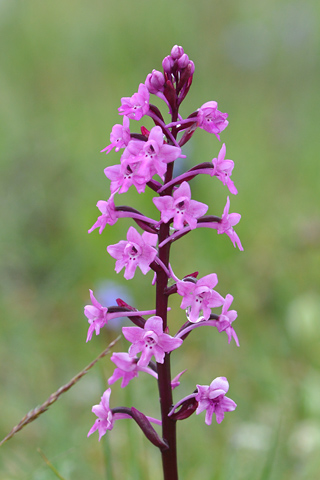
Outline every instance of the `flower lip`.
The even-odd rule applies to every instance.
[[[141,247],[135,243],[133,242],[128,242],[128,243],[125,247],[124,251],[125,255],[128,255],[132,260],[136,260],[138,256],[140,256],[142,252]]]
[[[150,330],[144,334],[145,347],[150,349],[157,345],[159,340],[159,337],[154,331]]]

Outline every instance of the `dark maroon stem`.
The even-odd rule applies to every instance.
[[[160,398],[160,402],[162,425],[162,435],[163,439],[168,446],[168,449],[161,452],[163,469],[164,480],[178,480],[177,454],[176,439],[176,421],[167,416],[173,404],[171,382],[170,355],[166,353],[163,364],[157,363],[158,379],[158,385]],[[162,270],[157,273],[156,292],[156,315],[160,316],[163,320],[163,327],[165,332],[167,327],[167,313],[168,301],[167,288],[168,278],[166,272]],[[167,268],[169,261],[170,241],[159,250],[159,258]],[[169,236],[169,223],[164,223],[160,225],[158,237],[159,244]],[[173,163],[169,163],[165,177],[165,183],[167,183],[172,179],[173,173]],[[177,121],[178,115],[178,109],[172,108],[172,122]],[[169,187],[166,191],[161,193],[161,195],[171,195],[173,187]],[[176,138],[177,133],[173,127],[172,132],[173,137]]]
[[[164,480],[178,480],[176,443],[176,421],[167,416],[173,404],[172,398],[170,360],[170,355],[166,353],[163,364],[157,363],[158,377],[158,382],[160,401],[162,424],[162,434],[163,440],[167,443],[169,448],[166,450],[162,451],[162,462],[163,466]],[[163,320],[164,331],[167,326],[167,313],[168,297],[166,293],[168,279],[165,271],[160,271],[157,275],[156,298],[156,315],[160,316]],[[167,244],[159,250],[159,257],[166,266],[168,266],[169,260],[169,250],[170,246]],[[162,224],[160,227],[159,242],[167,238],[169,234],[169,224]]]

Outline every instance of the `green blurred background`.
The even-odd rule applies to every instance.
[[[119,329],[107,330],[86,345],[87,324],[82,307],[89,302],[88,288],[92,288],[101,302],[114,291],[140,308],[152,308],[154,291],[150,284],[152,274],[128,282],[114,272],[114,262],[105,251],[106,246],[123,238],[130,222],[122,221],[102,232],[86,233],[98,216],[97,201],[109,197],[109,184],[102,169],[119,161],[119,154],[99,154],[108,143],[111,127],[120,120],[117,111],[122,96],[131,96],[153,68],[161,69],[161,62],[175,44],[181,44],[196,66],[192,89],[181,111],[186,116],[208,100],[218,100],[220,110],[229,113],[229,126],[220,136],[227,146],[227,157],[236,161],[232,177],[240,193],[231,199],[231,211],[242,213],[242,220],[236,228],[245,250],[239,253],[227,237],[205,229],[188,235],[172,248],[172,266],[179,277],[198,269],[202,276],[216,271],[219,279],[218,292],[233,294],[238,316],[235,326],[241,345],[239,349],[214,329],[197,329],[173,357],[173,375],[188,367],[175,399],[190,393],[196,383],[207,384],[218,375],[228,376],[231,396],[239,406],[219,425],[205,426],[203,413],[178,424],[180,473],[183,480],[315,479],[320,477],[320,388],[319,169],[318,150],[320,10],[319,1],[199,1],[49,0],[0,0],[0,115],[2,224],[1,228],[0,435],[2,439],[27,411],[39,404],[86,365],[118,334]],[[95,418],[90,407],[98,402],[114,366],[107,358],[45,414],[0,448],[0,478],[7,480],[49,480],[55,477],[36,450],[39,446],[65,479],[112,479],[124,479],[161,479],[160,456],[132,423],[123,420],[98,443],[97,434],[85,439]],[[110,405],[133,405],[157,417],[157,391],[152,378],[141,377],[123,391],[115,384]],[[221,215],[229,191],[219,182],[207,177],[192,181],[193,197],[209,204],[209,213]],[[185,150],[191,164],[213,159],[221,146],[215,137],[198,130]],[[140,196],[132,189],[120,199],[149,215],[157,215],[150,192]],[[177,298],[172,299],[172,334],[185,319]],[[128,348],[124,341],[115,348],[119,351]]]

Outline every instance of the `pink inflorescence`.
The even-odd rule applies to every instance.
[[[238,347],[240,343],[233,327],[238,312],[229,309],[234,299],[232,295],[223,296],[215,290],[219,280],[216,274],[208,272],[198,279],[198,272],[191,273],[185,272],[179,279],[173,271],[173,260],[169,258],[171,244],[199,228],[215,229],[219,235],[225,233],[240,250],[244,249],[234,228],[242,217],[237,213],[229,213],[230,200],[227,194],[222,217],[208,214],[209,206],[191,197],[190,182],[200,175],[206,176],[201,190],[208,189],[207,198],[217,179],[235,196],[238,192],[231,178],[235,162],[226,158],[226,145],[218,146],[220,136],[228,126],[228,114],[220,111],[216,101],[207,101],[183,118],[179,110],[192,85],[195,66],[181,46],[175,45],[162,62],[162,71],[153,69],[131,97],[123,97],[118,111],[124,121],[113,126],[110,136],[110,143],[101,151],[109,154],[108,159],[118,152],[119,163],[106,165],[104,172],[110,183],[110,197],[97,202],[101,214],[88,232],[98,229],[100,233],[120,219],[127,218],[136,223],[137,228],[130,226],[125,239],[106,247],[114,261],[117,274],[124,269],[124,279],[133,280],[138,266],[144,276],[153,269],[152,283],[155,287],[155,310],[139,310],[117,298],[117,306],[105,307],[98,302],[90,289],[91,305],[87,305],[84,311],[89,323],[87,341],[91,340],[94,331],[97,336],[110,320],[126,316],[135,325],[122,327],[123,336],[130,344],[127,352],[115,352],[110,358],[116,367],[107,382],[111,386],[120,379],[122,389],[141,373],[151,375],[159,384],[162,421],[146,416],[134,408],[121,407],[109,409],[110,387],[105,391],[99,404],[91,409],[97,418],[87,436],[98,430],[100,440],[107,430],[111,430],[117,418],[133,418],[150,441],[168,455],[175,449],[174,421],[188,418],[191,414],[205,412],[205,422],[210,426],[214,413],[218,424],[223,420],[225,412],[234,411],[236,403],[226,396],[230,385],[225,377],[217,377],[208,385],[197,385],[193,392],[180,400],[173,407],[172,390],[180,386],[183,371],[171,379],[169,358],[174,358],[176,350],[183,346],[188,335],[199,327],[214,326],[213,332],[226,332],[229,344],[233,338]],[[202,159],[196,164],[183,168],[185,156],[182,149],[199,128],[214,135],[217,147],[214,159]],[[152,207],[156,218],[151,218],[129,205],[116,205],[120,195],[129,191],[142,194],[147,188],[152,190]],[[180,308],[186,313],[177,312],[172,319],[174,335],[169,335],[168,298],[176,294],[182,297]],[[171,460],[163,463],[165,479],[177,480]],[[151,425],[149,421],[163,425],[169,437],[161,439]],[[187,254],[186,243],[182,249],[186,264],[193,263],[193,253],[201,249],[201,245]],[[164,112],[152,103],[152,96],[158,97],[158,103],[164,102]],[[134,132],[134,120],[144,122],[138,131]],[[175,175],[177,161],[179,174]],[[197,193],[196,185],[192,192]]]

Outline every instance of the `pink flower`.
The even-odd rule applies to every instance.
[[[235,402],[229,398],[225,396],[229,388],[229,383],[225,377],[218,377],[211,382],[210,386],[202,385],[197,385],[198,393],[195,398],[198,403],[196,414],[200,414],[202,411],[206,410],[205,422],[207,425],[211,425],[213,413],[215,412],[217,423],[221,423],[224,418],[224,412],[233,411],[237,406]]]
[[[216,326],[219,332],[226,331],[228,338],[229,345],[233,337],[238,347],[239,345],[239,341],[235,331],[231,325],[233,321],[237,318],[237,311],[233,310],[228,311],[233,300],[233,295],[227,294],[224,305],[222,307],[222,311],[218,321],[216,321]]]
[[[111,357],[111,361],[117,366],[113,374],[108,380],[109,385],[115,383],[118,379],[122,378],[121,389],[127,386],[131,379],[138,376],[138,372],[141,371],[148,373],[158,379],[158,374],[151,369],[152,368],[139,366],[137,363],[138,361],[138,357],[131,357],[128,353],[124,352],[120,352],[118,353],[113,353]]]
[[[228,196],[227,198],[227,202],[224,209],[221,222],[217,223],[215,226],[217,229],[218,234],[226,233],[229,237],[233,243],[234,247],[237,245],[240,251],[244,251],[240,240],[238,236],[232,227],[240,221],[241,215],[237,213],[233,213],[229,214],[230,201]]]
[[[197,323],[204,319],[208,320],[211,313],[211,308],[219,307],[224,304],[224,298],[217,292],[213,288],[218,284],[217,274],[210,274],[200,279],[194,283],[193,281],[177,281],[177,291],[179,295],[183,296],[183,297],[180,307],[185,310],[188,307],[188,318],[191,323]]]
[[[121,161],[121,165],[116,165],[105,168],[104,172],[107,178],[111,180],[110,188],[112,193],[118,192],[119,194],[127,192],[130,187],[134,185],[139,193],[143,193],[145,191],[145,187],[147,183],[151,178],[149,174],[146,176],[140,174],[139,172],[141,161],[132,162],[132,158],[128,158]]]
[[[99,209],[102,214],[98,218],[94,224],[88,231],[90,234],[94,229],[99,228],[99,233],[100,235],[107,224],[112,225],[116,223],[118,218],[113,199],[114,194],[112,194],[107,202],[102,200],[98,201],[96,205]]]
[[[157,235],[146,232],[144,232],[141,236],[134,227],[130,227],[127,233],[127,241],[122,240],[118,244],[107,246],[107,251],[112,257],[116,259],[115,270],[118,274],[125,266],[125,271],[124,278],[131,279],[134,277],[135,271],[138,266],[144,275],[150,270],[150,265],[157,255],[157,251],[154,247],[157,241]]]
[[[117,153],[123,147],[127,146],[130,140],[130,133],[129,124],[130,122],[128,117],[124,116],[123,119],[123,125],[119,124],[114,125],[111,132],[110,137],[111,144],[104,148],[101,152],[106,152],[107,155],[114,147]]]
[[[122,165],[118,165],[107,167],[104,171],[105,175],[111,180],[111,191],[114,192],[124,193],[129,189],[131,185],[134,185],[139,193],[144,192],[146,184],[150,181],[153,176],[157,173],[163,180],[167,169],[167,163],[174,161],[181,155],[181,148],[164,143],[162,130],[159,126],[155,126],[151,130],[147,141],[143,141],[134,139],[129,142],[120,159]]]
[[[104,434],[105,436],[106,430],[112,430],[115,420],[120,419],[126,418],[130,418],[130,416],[126,414],[122,413],[115,413],[113,414],[109,406],[109,401],[111,393],[111,388],[108,388],[104,393],[99,404],[92,407],[92,412],[98,417],[87,435],[88,438],[94,431],[98,430],[99,434],[99,442]]]
[[[155,205],[161,213],[161,220],[166,223],[173,218],[173,225],[175,229],[180,230],[187,224],[193,229],[197,227],[197,219],[206,213],[209,207],[205,204],[191,199],[191,192],[189,184],[187,182],[183,182],[173,193],[173,197],[169,196],[165,196],[153,198],[153,201]]]
[[[163,179],[167,169],[166,163],[172,162],[181,156],[181,148],[164,143],[163,134],[162,130],[160,126],[156,126],[151,129],[147,142],[139,142],[143,147],[137,155],[137,160],[143,161],[138,174],[145,176],[150,175],[150,179],[154,174],[158,174]]]
[[[93,294],[93,290],[90,290],[90,296],[92,305],[88,305],[84,307],[84,313],[87,318],[90,325],[87,336],[86,343],[92,338],[93,331],[96,331],[96,335],[99,335],[101,328],[108,323],[108,308],[101,305],[96,299]]]
[[[180,339],[176,339],[165,333],[163,333],[163,321],[161,317],[157,316],[153,316],[148,319],[145,324],[143,329],[139,327],[123,327],[122,330],[123,334],[128,341],[133,342],[129,349],[129,355],[133,357],[139,352],[142,352],[141,356],[138,362],[139,366],[144,367],[148,365],[153,355],[158,363],[163,363],[165,354],[172,351],[180,346],[184,342]]]
[[[131,97],[125,97],[121,98],[121,107],[118,108],[119,114],[123,114],[130,118],[138,121],[148,112],[149,108],[149,99],[150,95],[148,89],[142,82],[139,86],[138,92]]]
[[[197,119],[197,123],[199,127],[205,130],[210,133],[213,133],[218,139],[220,141],[219,133],[223,131],[227,126],[229,122],[226,120],[229,114],[220,112],[217,108],[217,102],[213,101],[209,101],[202,105],[198,110]]]
[[[109,321],[116,318],[147,315],[155,313],[155,310],[150,310],[140,311],[136,310],[124,311],[119,311],[113,308],[113,311],[109,312],[107,307],[103,307],[96,299],[93,294],[92,290],[90,290],[90,296],[92,305],[87,305],[84,309],[84,313],[87,318],[90,325],[87,336],[86,342],[91,340],[93,332],[96,331],[96,335],[99,335],[100,330],[103,326],[107,325]]]
[[[213,169],[210,176],[217,176],[220,181],[229,188],[229,191],[234,194],[237,194],[238,192],[233,182],[230,178],[232,171],[234,167],[234,162],[231,160],[226,160],[225,157],[226,151],[226,147],[224,143],[219,152],[218,157],[212,160],[213,165]]]

